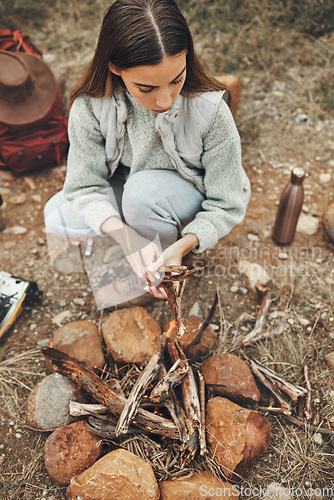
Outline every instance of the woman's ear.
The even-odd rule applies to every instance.
[[[109,70],[113,73],[119,76],[120,76],[120,72],[109,60],[108,66]]]

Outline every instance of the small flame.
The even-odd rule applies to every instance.
[[[153,413],[157,415],[162,417],[164,415],[160,412],[162,411],[159,411],[159,407],[157,405],[153,411]]]
[[[176,325],[176,324],[175,320],[171,320],[169,324],[169,328],[167,332],[166,333],[166,338],[170,338],[171,336],[171,334]]]

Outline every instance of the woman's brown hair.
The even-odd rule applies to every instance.
[[[195,55],[192,37],[187,23],[174,0],[116,0],[109,8],[104,17],[94,57],[86,72],[76,86],[72,89],[69,100],[70,107],[75,98],[84,93],[91,97],[98,98],[109,96],[114,92],[124,87],[122,79],[109,70],[109,62],[119,69],[125,69],[137,66],[158,64],[165,58],[187,51],[187,71],[186,78],[181,94],[187,95],[205,91],[227,89],[224,85],[216,80],[207,76]]]

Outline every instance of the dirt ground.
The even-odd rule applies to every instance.
[[[312,396],[320,399],[322,427],[334,427],[334,375],[324,362],[324,355],[334,350],[334,256],[321,222],[323,211],[334,198],[334,118],[329,104],[328,77],[333,58],[334,40],[331,34],[316,38],[297,33],[291,28],[273,30],[260,18],[245,26],[233,39],[235,43],[227,56],[222,49],[228,35],[216,31],[209,44],[194,24],[196,47],[211,72],[233,71],[242,84],[242,96],[236,118],[242,141],[244,165],[252,184],[252,197],[245,220],[211,250],[191,258],[192,264],[203,266],[204,270],[188,280],[183,301],[185,315],[191,310],[202,317],[206,317],[218,289],[219,303],[212,321],[219,334],[219,350],[233,350],[233,343],[251,330],[255,322],[259,304],[256,292],[251,289],[247,277],[238,273],[237,262],[242,259],[260,264],[272,278],[268,284],[274,297],[267,324],[268,337],[248,349],[249,353],[290,380],[303,385],[303,365],[309,365]],[[0,342],[0,499],[65,499],[65,489],[57,487],[47,475],[43,460],[43,446],[48,434],[33,430],[25,423],[25,402],[33,386],[47,374],[44,359],[40,352],[58,326],[54,319],[60,312],[69,311],[62,323],[86,318],[98,324],[109,314],[96,308],[89,282],[84,274],[63,275],[52,269],[44,230],[43,206],[50,197],[62,188],[66,170],[65,159],[63,165],[17,177],[7,170],[0,170],[1,193],[4,200],[3,214],[6,229],[19,225],[27,230],[16,237],[7,232],[0,232],[1,270],[35,282],[43,292],[43,299],[28,312],[24,312]],[[279,416],[268,415],[272,431],[272,444],[244,485],[265,487],[274,481],[287,488],[301,487],[305,498],[326,498],[326,494],[315,496],[306,491],[310,488],[330,488],[334,481],[334,438],[295,427]],[[304,184],[305,196],[303,214],[315,216],[319,221],[318,231],[312,236],[297,232],[293,244],[284,248],[276,246],[271,237],[279,196],[294,166],[304,167],[307,173]],[[92,43],[81,43],[75,38],[70,51],[73,36],[63,27],[53,37],[64,36],[63,45],[50,42],[50,32],[55,29],[55,20],[50,18],[43,28],[29,33],[65,85],[65,98],[82,65],[77,67],[80,57],[84,63],[91,53]],[[146,308],[161,325],[172,317],[167,303],[160,301]],[[96,27],[87,27],[79,15],[88,35],[96,35]],[[269,44],[258,42],[262,36]],[[231,64],[237,59],[241,66]],[[251,36],[246,33],[254,28]]]

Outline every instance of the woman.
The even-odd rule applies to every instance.
[[[104,18],[94,58],[83,78],[73,90],[70,97],[69,133],[70,145],[66,178],[63,191],[50,200],[45,209],[47,231],[79,237],[91,235],[108,235],[120,245],[137,276],[147,281],[146,290],[156,297],[166,298],[159,284],[161,265],[180,265],[184,256],[191,251],[201,252],[214,245],[244,218],[250,195],[250,184],[241,163],[240,139],[228,106],[225,101],[229,95],[223,84],[207,76],[195,56],[191,34],[184,18],[173,0],[116,0],[108,10]]]

